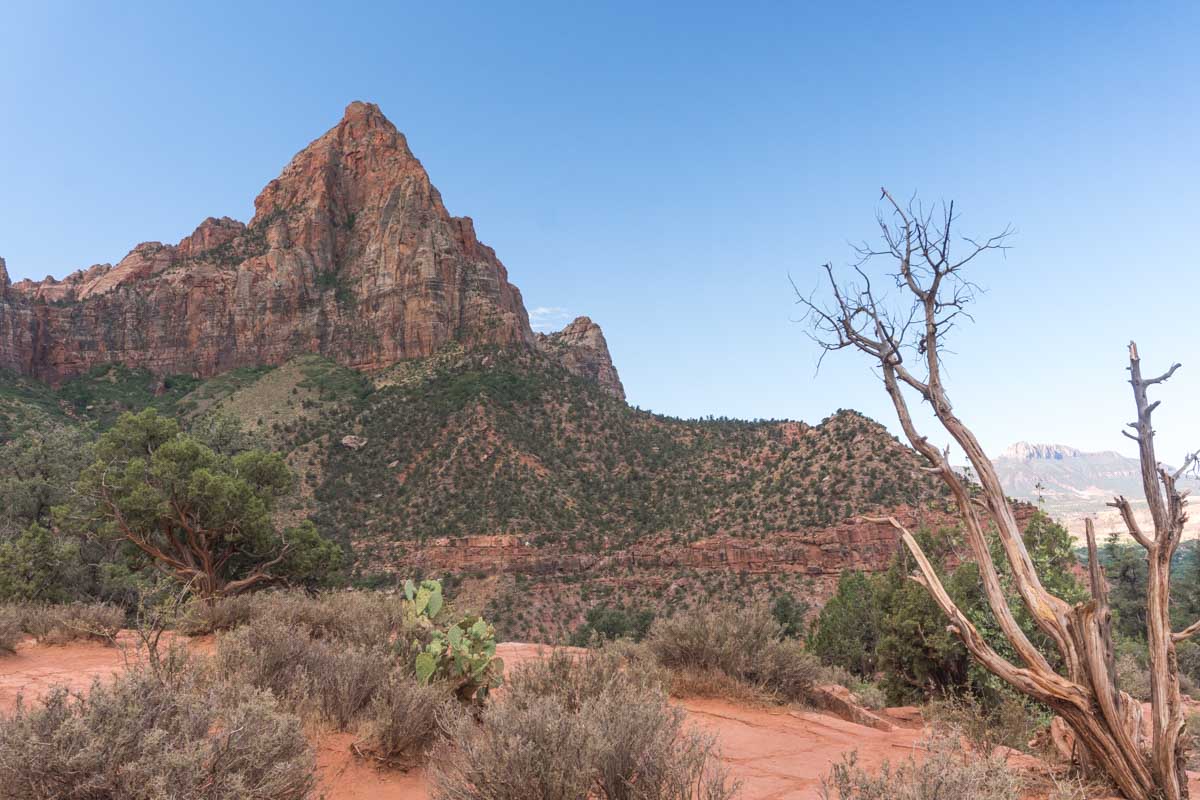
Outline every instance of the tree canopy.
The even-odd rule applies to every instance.
[[[222,454],[193,436],[182,432],[175,421],[148,409],[138,414],[126,413],[94,445],[95,460],[82,472],[76,488],[83,503],[82,523],[87,530],[101,539],[126,541],[135,555],[184,583],[209,601],[271,582],[312,582],[320,579],[340,565],[342,552],[337,544],[321,536],[310,521],[282,529],[272,516],[276,501],[290,490],[294,478],[281,455],[253,448],[233,455]]]

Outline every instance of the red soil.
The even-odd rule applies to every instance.
[[[818,800],[820,779],[845,752],[857,749],[862,766],[873,769],[886,760],[899,761],[915,751],[922,730],[908,725],[885,732],[847,722],[825,714],[778,707],[754,708],[714,699],[687,699],[678,701],[687,712],[690,723],[717,736],[723,760],[733,774],[743,782],[742,800]],[[45,646],[26,641],[13,656],[0,656],[0,714],[12,710],[19,692],[28,700],[39,697],[55,684],[83,690],[96,678],[104,679],[125,666],[122,650],[98,643],[78,642],[62,646]],[[427,800],[429,795],[422,771],[381,770],[351,753],[352,734],[313,733],[320,775],[320,790],[327,800]],[[548,649],[535,645],[503,644],[498,650],[508,666],[545,655]],[[207,651],[211,641],[200,640],[195,645]],[[1193,778],[1193,793],[1200,792],[1200,780]]]

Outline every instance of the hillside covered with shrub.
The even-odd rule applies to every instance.
[[[854,411],[840,411],[816,425],[789,421],[681,420],[630,407],[601,387],[535,352],[491,350],[468,353],[453,347],[369,376],[316,356],[302,356],[276,368],[241,369],[204,380],[105,366],[54,387],[9,373],[0,376],[0,486],[10,500],[0,517],[7,550],[51,543],[19,543],[30,525],[54,528],[52,508],[71,503],[80,470],[92,460],[91,445],[124,412],[153,408],[216,453],[233,456],[252,447],[280,452],[296,477],[292,490],[274,504],[282,525],[308,520],[346,550],[342,580],[381,586],[425,569],[480,585],[481,602],[507,603],[521,580],[550,585],[529,603],[538,609],[527,622],[510,620],[509,632],[535,638],[563,638],[576,630],[597,598],[612,594],[612,579],[629,585],[617,595],[651,595],[673,576],[689,589],[717,583],[678,571],[645,584],[637,570],[569,577],[543,565],[541,575],[499,576],[485,565],[429,563],[427,548],[465,537],[514,536],[525,552],[602,557],[640,546],[685,547],[717,536],[768,547],[774,536],[823,530],[865,511],[917,505],[940,496],[940,487],[919,470],[914,456],[881,426]],[[544,632],[545,619],[566,614],[569,619]],[[790,582],[799,588],[805,564],[797,563]],[[508,609],[494,608],[502,623]]]

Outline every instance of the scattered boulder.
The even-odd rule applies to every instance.
[[[344,436],[341,440],[341,444],[345,447],[352,450],[358,450],[366,446],[368,439],[353,434]]]
[[[823,685],[812,688],[810,699],[817,709],[826,711],[849,722],[887,732],[895,730],[896,726],[864,707],[853,693],[845,687],[838,685]]]

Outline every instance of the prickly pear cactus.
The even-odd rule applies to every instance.
[[[430,642],[422,649],[420,643],[414,640],[416,677],[423,683],[444,679],[454,685],[456,697],[465,702],[483,702],[491,690],[501,685],[504,666],[502,659],[496,657],[495,628],[480,617],[468,616],[448,625],[440,624],[436,617],[443,608],[442,587],[438,581],[425,580],[418,586],[407,580],[404,589],[409,614],[418,625],[430,632]]]

